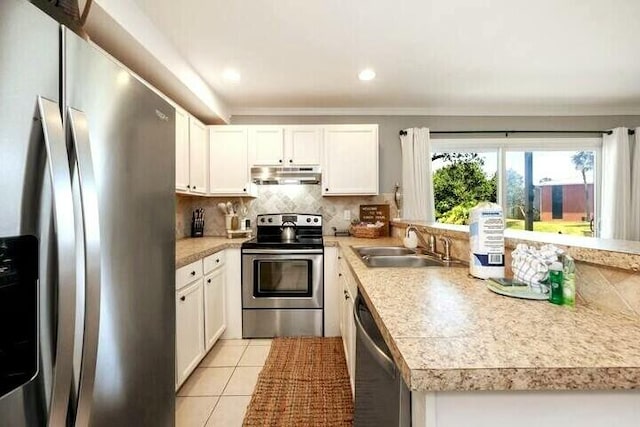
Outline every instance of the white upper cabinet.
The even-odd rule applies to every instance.
[[[190,187],[190,174],[189,141],[189,115],[182,109],[176,108],[175,123],[176,165],[176,190],[184,192],[188,191]]]
[[[249,138],[249,153],[250,165],[279,165],[284,163],[284,131],[282,127],[274,126],[262,126],[258,127],[248,126]]]
[[[209,127],[210,135],[210,152],[209,163],[210,167],[209,194],[215,195],[255,196],[255,185],[250,183],[250,173],[248,159],[248,131],[246,126],[238,126],[223,125]]]
[[[285,150],[284,163],[290,165],[320,165],[322,157],[322,128],[318,126],[287,126],[285,129]]]
[[[317,165],[321,164],[322,128],[318,126],[248,126],[249,138],[249,162],[250,166],[280,165]]]
[[[332,125],[324,127],[324,153],[322,167],[322,195],[328,196],[333,195],[377,195],[379,191],[378,146],[378,125]]]
[[[207,194],[209,164],[208,160],[209,154],[208,140],[206,128],[202,123],[193,117],[189,117],[189,137],[190,145],[189,149],[190,153],[190,186],[189,190],[193,193],[202,194]]]

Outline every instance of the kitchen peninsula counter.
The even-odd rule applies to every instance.
[[[640,322],[632,318],[606,312],[578,303],[575,310],[543,301],[522,300],[497,295],[487,289],[484,282],[469,276],[467,267],[433,268],[367,268],[350,246],[370,246],[401,245],[397,238],[367,239],[325,237],[326,245],[339,246],[356,279],[360,291],[393,355],[394,360],[411,390],[421,392],[449,391],[500,390],[626,390],[640,388]]]

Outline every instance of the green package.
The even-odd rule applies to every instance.
[[[563,304],[571,307],[575,307],[575,296],[576,292],[575,285],[575,264],[574,259],[570,256],[565,254],[562,256],[563,270]]]

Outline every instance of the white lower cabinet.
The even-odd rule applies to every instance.
[[[181,289],[176,292],[176,388],[180,386],[196,367],[205,354],[204,341],[204,302],[203,279],[201,278]]]
[[[226,261],[225,251],[221,251],[180,268],[176,272],[176,389],[180,387],[224,332],[227,325],[226,316],[227,307],[226,294]]]
[[[225,327],[225,274],[223,267],[219,267],[204,277],[204,319],[205,325],[204,329],[205,343],[205,350],[209,351],[224,331]]]
[[[324,252],[324,336],[329,337],[336,337],[341,336],[340,327],[340,317],[342,290],[338,278],[337,264],[338,248],[334,247],[325,247]]]
[[[242,311],[241,276],[241,252],[239,248],[230,248],[225,251],[225,266],[226,276],[225,285],[226,291],[225,295],[226,301],[226,319],[227,326],[222,336],[225,339],[242,339]]]
[[[340,311],[340,328],[348,371],[350,379],[352,394],[355,398],[355,366],[356,344],[356,330],[354,318],[354,302],[357,295],[357,286],[356,282],[342,257],[339,255],[338,264],[338,282],[341,296]]]

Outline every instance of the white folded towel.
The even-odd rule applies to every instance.
[[[553,245],[545,245],[538,249],[534,247],[527,246],[526,244],[518,244],[516,248],[512,253],[512,261],[511,265],[515,280],[531,285],[537,285],[541,282],[545,281],[548,277],[549,266],[554,262],[558,260],[558,256],[564,252]]]

